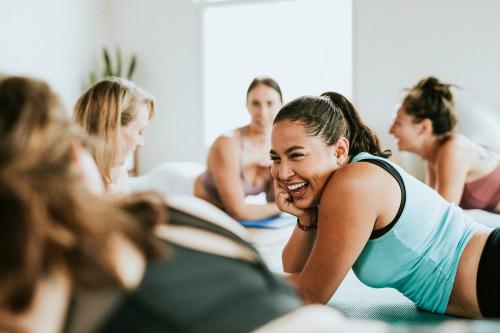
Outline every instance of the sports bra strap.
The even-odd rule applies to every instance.
[[[402,213],[405,206],[406,200],[406,190],[403,179],[397,170],[389,163],[383,160],[379,159],[372,158],[370,159],[362,159],[357,162],[365,162],[377,165],[386,171],[394,177],[398,184],[401,190],[401,201],[396,215],[394,219],[390,223],[383,227],[379,229],[373,230],[370,236],[370,239],[374,239],[378,238],[382,236],[386,233],[395,225]]]

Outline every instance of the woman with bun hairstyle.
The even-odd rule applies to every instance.
[[[452,93],[450,88],[454,85],[441,82],[436,77],[429,77],[423,79],[410,89],[405,97],[389,132],[395,137],[400,150],[415,153],[426,161],[426,183],[433,188],[447,200],[455,203],[465,209],[481,209],[500,213],[500,155],[486,146],[479,145],[468,138],[454,131],[457,120],[454,111],[454,102]]]

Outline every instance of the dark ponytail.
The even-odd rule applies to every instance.
[[[312,96],[306,96],[300,97],[288,103],[281,108],[274,121],[274,124],[285,120],[302,122],[309,134],[315,136],[319,135],[327,145],[334,145],[340,137],[346,137],[350,144],[349,155],[354,156],[361,152],[367,152],[377,156],[388,158],[392,153],[388,150],[382,151],[377,136],[369,127],[364,124],[356,110],[350,101],[340,94],[333,92],[325,92],[320,97]]]
[[[414,118],[416,122],[420,122],[425,119],[430,119],[433,126],[433,133],[437,135],[442,135],[447,134],[453,130],[456,124],[457,120],[453,110],[454,106],[453,96],[450,88],[454,85],[441,82],[436,78],[431,76],[421,80],[413,87],[407,90],[409,92],[403,101],[402,105],[406,113]]]
[[[362,120],[352,103],[341,94],[334,92],[326,92],[320,95],[329,98],[332,102],[332,104],[337,106],[341,111],[347,124],[347,127],[345,137],[350,141],[350,155],[353,156],[361,152],[367,152],[377,156],[387,158],[391,156],[390,150],[381,151],[379,140],[375,132],[368,127]]]

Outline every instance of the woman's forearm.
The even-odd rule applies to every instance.
[[[285,272],[290,273],[294,273],[301,272],[310,255],[316,236],[316,229],[305,231],[296,226],[291,237],[287,243],[283,251],[282,256],[283,267]]]
[[[275,203],[268,203],[266,204],[242,204],[237,207],[227,207],[226,210],[229,215],[238,220],[251,220],[262,219],[278,215],[282,212],[278,208]]]

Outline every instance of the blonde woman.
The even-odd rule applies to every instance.
[[[96,139],[96,143],[92,153],[109,192],[120,193],[128,193],[128,175],[124,165],[128,156],[144,143],[144,132],[155,112],[155,106],[153,98],[143,90],[127,80],[119,78],[107,78],[91,86],[79,99],[75,107],[75,120],[88,134]]]

